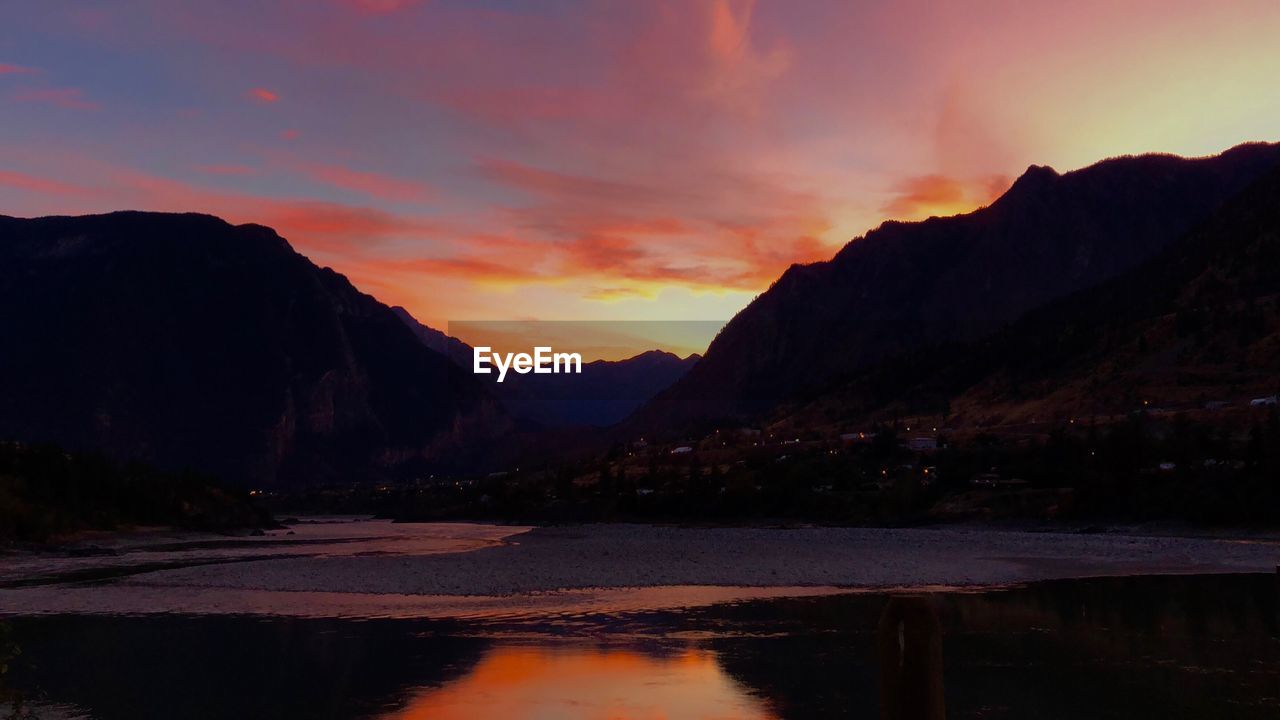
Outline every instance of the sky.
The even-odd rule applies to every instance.
[[[30,216],[132,209],[205,212],[273,227],[311,259],[347,274],[358,287],[440,329],[457,320],[726,320],[793,263],[821,260],[882,221],[961,213],[988,203],[1031,163],[1068,171],[1110,156],[1156,151],[1205,156],[1249,140],[1280,140],[1280,4],[1270,0],[867,2],[848,0],[292,0],[278,2],[132,0],[61,2],[10,0],[0,28],[0,214]]]

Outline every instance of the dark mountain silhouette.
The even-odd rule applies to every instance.
[[[401,306],[392,306],[391,309],[422,343],[430,349],[451,359],[460,367],[469,370],[472,359],[472,348],[467,344],[441,331],[423,324],[413,317],[407,309]]]
[[[508,375],[504,383],[493,385],[495,393],[513,416],[530,420],[546,427],[586,425],[596,427],[607,427],[622,421],[642,405],[686,375],[701,357],[695,354],[683,359],[666,351],[653,350],[619,361],[598,360],[582,364],[582,374],[538,375]]]
[[[965,215],[912,223],[888,222],[846,246],[831,261],[792,266],[762,295],[737,315],[714,340],[704,358],[682,379],[640,410],[624,427],[629,431],[648,431],[759,416],[786,402],[800,401],[864,369],[923,348],[984,338],[1033,309],[1080,289],[1092,287],[1151,259],[1280,161],[1280,144],[1249,144],[1210,158],[1186,159],[1164,155],[1115,158],[1062,176],[1048,168],[1033,166],[990,206]]]
[[[482,386],[443,356],[424,347],[388,307],[355,289],[341,274],[314,265],[268,227],[236,225],[205,215],[122,212],[107,215],[29,219],[0,217],[0,401],[0,438],[55,442],[70,449],[94,449],[171,468],[193,468],[241,484],[290,484],[380,478],[456,462],[480,436],[502,430],[506,418]]]
[[[669,352],[653,350],[619,361],[600,360],[583,363],[581,374],[539,375],[508,374],[503,383],[496,382],[496,375],[480,376],[513,417],[543,428],[575,426],[607,427],[623,420],[643,404],[684,376],[701,357],[695,354],[683,359]],[[469,373],[473,360],[471,346],[415,319],[404,307],[391,308],[427,347],[446,354]]]
[[[871,369],[795,413],[807,422],[947,410],[957,424],[986,425],[1052,421],[1174,408],[1199,410],[1249,406],[1250,400],[1280,393],[1280,168],[1264,176],[1155,258],[1101,285],[1058,299],[983,341],[918,352]]]

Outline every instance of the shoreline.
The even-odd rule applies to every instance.
[[[150,535],[147,542],[119,540],[117,555],[78,557],[22,556],[16,567],[10,554],[0,575],[0,615],[64,613],[191,613],[374,617],[499,616],[651,610],[785,596],[863,592],[918,592],[926,589],[981,590],[1046,580],[1148,575],[1272,573],[1280,563],[1280,540],[1260,536],[1195,537],[939,526],[916,528],[754,527],[691,527],[609,524],[534,527],[473,524],[407,524],[375,519],[292,525],[293,537],[281,533],[249,538]]]

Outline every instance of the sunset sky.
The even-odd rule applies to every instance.
[[[1070,170],[1111,155],[1152,151],[1207,155],[1247,140],[1280,140],[1280,2],[1125,1],[924,3],[828,1],[296,0],[265,11],[261,2],[7,2],[0,37],[0,213],[27,216],[135,209],[207,212],[274,227],[303,253],[348,275],[362,289],[443,329],[451,319],[727,319],[791,263],[821,259],[886,218],[914,218],[967,211],[990,200],[1030,163]]]

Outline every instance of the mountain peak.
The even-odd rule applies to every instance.
[[[1049,187],[1062,176],[1050,166],[1032,164],[1022,173],[1001,198],[1016,197],[1023,197],[1042,192]]]
[[[1023,182],[1042,181],[1059,177],[1059,173],[1053,168],[1047,165],[1041,165],[1031,164],[1019,178],[1017,182]]]

